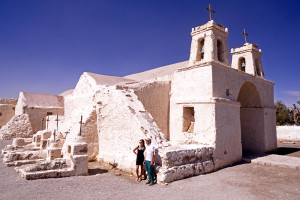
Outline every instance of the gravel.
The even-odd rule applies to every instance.
[[[137,199],[141,198],[146,199],[241,199],[300,199],[300,170],[296,170],[242,163],[234,166],[225,168],[216,172],[210,174],[193,177],[171,183],[167,185],[161,185],[157,184],[151,187],[145,184],[145,181],[137,182],[135,177],[125,173],[121,173],[117,170],[111,170],[104,166],[93,163],[90,166],[90,175],[86,176],[61,178],[55,178],[35,180],[30,181],[20,178],[13,168],[4,166],[1,156],[0,169],[0,199],[119,199]],[[0,150],[6,145],[12,142],[0,140]]]

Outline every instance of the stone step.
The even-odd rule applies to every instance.
[[[37,159],[33,160],[23,160],[13,161],[5,163],[6,166],[11,167],[16,166],[20,166],[29,164],[33,164],[38,162],[40,161],[44,161],[44,159]]]
[[[272,155],[266,155],[259,157],[253,157],[252,159],[249,157],[245,158],[245,159],[243,158],[244,161],[250,161],[251,163],[268,166],[274,166],[278,167],[289,168],[293,169],[300,170],[300,158],[296,157],[287,156],[271,154]]]

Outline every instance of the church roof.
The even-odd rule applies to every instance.
[[[53,95],[43,94],[29,93],[23,92],[24,99],[27,106],[30,107],[64,107],[64,97],[62,96]]]
[[[136,81],[140,81],[144,80],[153,79],[158,77],[162,77],[164,76],[173,74],[178,68],[184,67],[188,66],[188,62],[190,61],[185,61],[181,62],[164,66],[146,71],[129,75],[125,76],[124,78],[132,79]]]
[[[58,96],[64,96],[64,97],[68,95],[73,93],[74,89],[70,89],[68,90],[67,90],[59,94]]]
[[[88,75],[94,79],[97,85],[108,85],[106,86],[114,85],[118,83],[125,82],[131,82],[135,80],[133,80],[128,78],[112,76],[102,75],[89,72],[84,72]]]

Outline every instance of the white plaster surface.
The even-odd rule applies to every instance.
[[[138,100],[141,101],[147,112],[149,112],[155,121],[157,125],[161,130],[164,134],[166,139],[169,139],[169,124],[170,102],[170,96],[171,82],[169,81],[146,81],[148,82],[144,82],[137,84],[136,83],[133,87],[131,84],[130,88],[134,89],[134,93],[138,96]]]
[[[298,126],[278,126],[276,127],[277,135],[277,139],[280,141],[300,141],[300,127]]]
[[[124,78],[132,79],[136,81],[148,80],[157,79],[160,77],[163,77],[170,76],[179,68],[180,68],[188,66],[188,61],[184,61],[182,62],[160,67],[142,72],[125,76]]]
[[[122,169],[133,172],[135,169],[135,165],[136,155],[131,152],[136,146],[140,139],[152,138],[152,143],[156,148],[166,146],[168,145],[163,133],[160,131],[150,113],[146,111],[142,104],[138,99],[133,90],[125,89],[115,89],[111,87],[109,88],[105,88],[100,92],[98,94],[98,102],[97,107],[98,119],[99,141],[99,158],[107,162],[116,163]]]
[[[59,94],[58,96],[63,96],[64,97],[73,93],[74,89],[69,89],[71,90],[67,90]]]
[[[251,163],[260,164],[260,165],[275,166],[279,167],[295,169],[300,170],[300,159],[299,157],[295,157],[279,155],[272,154],[270,155],[269,155],[261,157],[251,160]]]

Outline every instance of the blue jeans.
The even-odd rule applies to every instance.
[[[148,173],[149,181],[152,182],[154,181],[153,177],[153,173],[151,163],[151,161],[145,160],[146,169]]]

